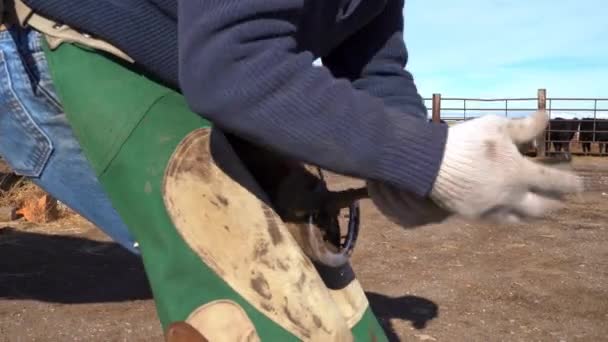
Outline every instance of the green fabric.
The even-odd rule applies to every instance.
[[[388,339],[378,321],[373,313],[369,307],[368,307],[359,321],[351,330],[356,341],[361,341],[388,342]]]
[[[289,341],[297,338],[267,318],[234,291],[191,250],[176,231],[165,209],[161,193],[161,187],[165,167],[173,151],[184,136],[199,127],[209,127],[210,123],[189,110],[182,95],[150,80],[99,54],[66,43],[52,52],[46,47],[46,54],[55,85],[73,129],[83,149],[115,207],[139,243],[145,268],[153,292],[159,318],[164,330],[171,322],[184,320],[194,309],[207,302],[222,298],[233,300],[243,307],[255,325],[262,341]],[[369,308],[363,318],[353,329],[358,341],[377,341],[387,339]]]

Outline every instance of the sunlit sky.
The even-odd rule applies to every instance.
[[[440,93],[445,97],[479,97],[488,98],[521,97],[535,97],[538,88],[546,88],[548,97],[608,97],[608,0],[535,0],[531,1],[515,0],[406,0],[404,11],[405,21],[404,39],[409,53],[409,60],[406,68],[411,71],[422,97],[431,97],[433,93]],[[608,107],[608,102],[600,102],[600,108]],[[584,107],[593,105],[585,102]]]
[[[405,40],[409,53],[408,69],[413,73],[421,93],[425,97],[437,92],[453,97],[522,97],[535,96],[537,88],[546,88],[550,97],[608,97],[608,0],[535,0],[531,1],[511,0],[407,0],[404,10],[405,22]]]

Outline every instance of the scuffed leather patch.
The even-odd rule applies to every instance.
[[[282,327],[304,341],[353,341],[353,336],[341,312],[310,261],[301,250],[283,222],[273,209],[266,204],[264,195],[232,149],[222,132],[206,129],[197,129],[191,133],[179,144],[170,160],[165,173],[163,188],[163,196],[166,208],[178,232],[197,255],[255,308]]]
[[[235,302],[228,300],[217,300],[206,304],[198,308],[190,314],[186,321],[188,323],[206,337],[209,341],[218,342],[259,342],[260,339],[253,324],[243,309]]]

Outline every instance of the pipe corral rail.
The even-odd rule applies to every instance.
[[[546,89],[538,89],[536,97],[508,98],[479,98],[443,97],[438,93],[433,94],[432,98],[424,98],[425,103],[430,112],[432,121],[437,123],[442,120],[448,124],[464,121],[488,114],[496,114],[508,117],[519,117],[528,115],[539,109],[546,109],[550,116],[551,121],[544,132],[536,139],[536,148],[532,148],[528,153],[539,156],[545,156],[549,154],[568,152],[574,154],[607,156],[608,152],[608,98],[547,97]]]

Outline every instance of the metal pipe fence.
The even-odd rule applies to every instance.
[[[439,94],[433,94],[433,98],[424,98],[425,103],[430,112],[430,116],[434,122],[444,121],[449,124],[453,124],[489,114],[502,115],[506,117],[522,117],[533,113],[539,109],[547,109],[551,120],[544,133],[537,138],[534,154],[544,156],[548,154],[564,153],[607,156],[608,152],[608,98],[546,97],[546,89],[539,89],[536,97],[506,98],[478,98],[444,97]]]

